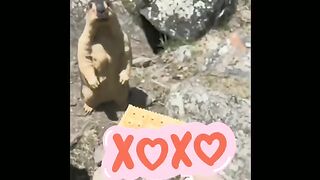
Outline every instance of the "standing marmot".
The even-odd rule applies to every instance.
[[[128,36],[122,31],[116,15],[113,11],[109,0],[93,0],[89,2],[86,14],[86,24],[78,42],[78,62],[82,84],[82,95],[84,102],[84,110],[86,114],[91,113],[96,107],[105,102],[114,101],[121,109],[125,109],[128,105],[129,83],[128,84],[132,61],[132,56],[130,42]]]

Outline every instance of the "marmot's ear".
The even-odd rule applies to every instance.
[[[87,5],[87,9],[91,9],[93,5],[93,1],[91,1],[93,0],[89,1]]]
[[[92,0],[88,2],[86,6],[84,6],[84,11],[86,12],[92,8],[93,6],[93,1]]]

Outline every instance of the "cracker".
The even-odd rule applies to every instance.
[[[155,129],[160,128],[166,125],[176,125],[183,124],[184,122],[180,120],[173,118],[157,113],[149,111],[145,109],[139,108],[132,105],[129,105],[126,111],[120,121],[118,125],[121,126],[131,128],[144,128]]]
[[[186,122],[173,118],[157,113],[149,111],[145,109],[139,108],[132,105],[129,105],[126,111],[120,121],[118,125],[121,126],[131,128],[144,128],[155,129],[160,128],[167,125],[178,125],[183,124]]]

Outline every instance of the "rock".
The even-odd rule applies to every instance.
[[[133,15],[137,15],[139,14],[139,10],[146,6],[147,5],[152,1],[150,0],[122,0],[122,3],[128,12]]]
[[[247,48],[251,48],[251,42],[246,42],[245,45]]]
[[[221,178],[222,177],[216,174],[212,174],[214,175],[208,176],[196,175],[188,179],[191,180],[224,180]],[[187,180],[186,178],[185,180]]]
[[[138,87],[134,87],[136,88],[131,88],[130,90],[129,103],[135,106],[144,108],[151,105],[155,100],[156,99],[154,95],[150,93],[147,93],[145,90]]]
[[[133,67],[145,67],[143,68],[150,66],[150,65],[152,61],[153,60],[147,57],[139,57],[134,59],[133,60]]]
[[[228,40],[228,41],[233,48],[234,49],[238,51],[239,52],[244,53],[246,52],[246,48],[244,43],[242,39],[241,38],[238,33],[234,32],[233,34],[232,32]]]
[[[214,35],[210,35],[212,36],[208,36],[208,40],[207,40],[205,48],[209,50],[214,50],[218,49],[218,46],[221,41],[222,40],[218,37],[220,36]]]
[[[240,10],[241,18],[244,22],[250,22],[251,20],[251,11],[249,10],[242,10],[241,12]]]
[[[221,56],[227,53],[229,49],[228,46],[223,46],[223,47],[219,49],[218,54]]]
[[[201,65],[200,70],[202,71],[206,71],[207,70],[207,66],[205,65]]]
[[[77,66],[78,64],[78,62],[76,58],[74,56],[72,64],[73,66]]]
[[[186,62],[190,60],[191,58],[191,48],[193,48],[189,45],[183,45],[185,46],[180,46],[179,48],[174,51],[173,55],[173,59],[179,63]]]
[[[141,1],[134,1],[136,5],[134,10],[138,10],[141,6],[140,12],[148,21],[161,32],[162,32],[176,39],[187,40],[193,40],[197,39],[201,37],[215,25],[217,25],[226,20],[236,11],[237,0],[169,0],[154,0],[154,1],[146,3],[142,5]]]
[[[96,130],[92,129],[86,129],[82,134],[81,138],[70,152],[70,163],[71,163],[76,167],[80,169],[86,169],[88,173],[89,176],[92,176],[94,172],[96,164],[95,164],[93,156],[94,152],[94,148],[98,141],[97,134]]]
[[[89,176],[87,171],[85,170],[87,169],[80,169],[71,164],[70,165],[70,180],[90,180],[90,176]]]
[[[156,99],[153,95],[148,95],[147,99],[146,100],[146,106],[148,106],[152,105],[153,101],[154,103]]]
[[[251,124],[250,119],[250,100],[239,97],[235,98],[234,96],[224,94],[220,91],[214,90],[203,85],[203,81],[197,82],[195,78],[191,78],[182,82],[176,87],[171,89],[166,100],[166,107],[169,116],[190,122],[200,122],[206,124],[214,122],[222,122],[229,126],[235,133],[238,152],[231,164],[228,165],[224,171],[230,178],[228,179],[240,179],[237,177],[250,177],[250,141],[251,133],[250,128]],[[236,133],[241,129],[241,133]]]
[[[103,144],[99,145],[99,146],[95,148],[94,155],[94,160],[96,164],[97,164],[102,161],[104,154]]]
[[[102,167],[98,167],[100,168],[96,168],[98,169],[94,172],[92,180],[108,180],[109,178],[108,179],[103,171],[103,168]]]
[[[182,80],[183,79],[183,75],[178,74],[178,75],[172,77],[173,79],[178,80]]]

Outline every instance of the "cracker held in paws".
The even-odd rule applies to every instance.
[[[84,110],[86,114],[92,113],[96,107],[103,103],[113,101],[123,110],[128,106],[129,82],[130,73],[132,61],[132,55],[130,41],[127,35],[122,30],[116,15],[109,0],[91,0],[88,4],[86,15],[86,24],[78,42],[78,62],[82,85],[82,89],[81,93],[84,101]]]

